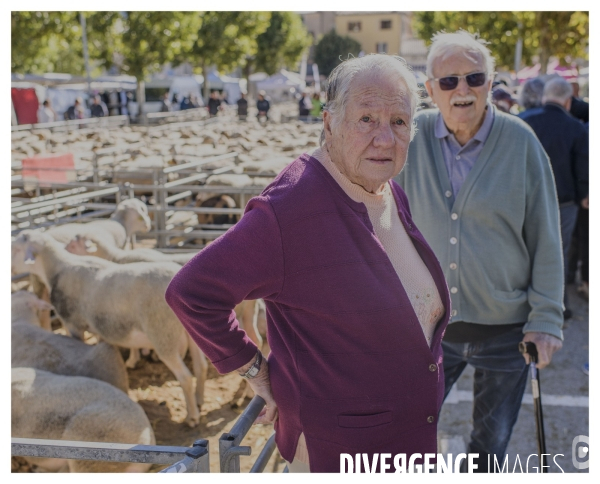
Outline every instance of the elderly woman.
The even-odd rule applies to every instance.
[[[258,423],[275,422],[276,440],[281,455],[290,463],[290,471],[340,472],[340,453],[435,454],[437,418],[444,394],[441,341],[448,320],[450,300],[443,272],[433,252],[413,223],[405,194],[392,179],[403,168],[414,129],[413,117],[418,100],[416,80],[402,58],[380,54],[347,60],[334,69],[329,79],[320,148],[295,160],[258,196],[250,201],[240,222],[195,257],[175,276],[165,296],[180,320],[220,373],[238,371],[268,404]],[[270,354],[268,363],[238,325],[233,309],[241,300],[259,298],[266,300]]]

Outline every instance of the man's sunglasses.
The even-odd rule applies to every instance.
[[[439,78],[433,78],[429,80],[434,81],[438,81],[441,90],[447,91],[455,89],[458,85],[460,79],[465,78],[465,79],[469,87],[479,87],[483,85],[486,81],[487,76],[485,72],[479,72],[466,75],[458,76],[451,76]]]

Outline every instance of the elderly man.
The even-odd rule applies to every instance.
[[[542,99],[544,87],[544,80],[539,77],[528,79],[523,85],[519,97],[519,104],[524,108],[523,112],[519,113],[519,117],[522,119],[539,111],[542,105]]]
[[[546,154],[532,131],[519,118],[497,111],[488,100],[494,71],[494,61],[485,45],[465,31],[435,34],[428,56],[426,88],[438,109],[421,111],[415,118],[418,130],[410,148],[406,166],[397,179],[406,191],[415,220],[441,262],[452,297],[452,318],[442,343],[444,351],[445,390],[446,396],[468,363],[475,367],[474,388],[473,430],[467,452],[480,454],[478,472],[488,472],[488,455],[502,460],[518,415],[527,379],[527,366],[518,349],[520,340],[535,342],[539,353],[539,368],[545,367],[562,344],[562,299],[563,277],[557,202],[551,168]]]
[[[573,91],[570,83],[561,77],[556,77],[549,80],[545,85],[543,93],[543,106],[539,111],[523,118],[532,127],[550,159],[556,185],[560,210],[561,237],[563,246],[563,257],[565,269],[565,280],[567,275],[567,258],[569,251],[571,239],[576,224],[579,205],[588,210],[588,164],[589,160],[588,149],[588,132],[585,126],[569,114]],[[572,314],[567,305],[567,298],[565,293],[565,320]]]

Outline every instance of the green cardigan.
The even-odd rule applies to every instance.
[[[563,267],[558,204],[554,180],[549,159],[533,131],[519,118],[496,111],[494,124],[480,156],[455,199],[453,195],[439,140],[433,135],[437,113],[436,109],[420,111],[416,116],[417,133],[410,146],[406,165],[396,179],[408,196],[413,219],[439,259],[451,292],[452,304],[452,320],[492,325],[526,322],[523,332],[543,332],[562,338]]]

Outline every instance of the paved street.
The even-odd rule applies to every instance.
[[[589,377],[583,373],[581,367],[589,359],[589,305],[577,294],[574,284],[568,287],[573,318],[565,324],[564,332],[565,338],[562,350],[556,353],[550,366],[541,371],[541,385],[547,452],[553,455],[549,458],[550,472],[561,472],[552,460],[555,454],[565,454],[555,458],[557,464],[566,472],[589,472],[576,469],[572,462],[572,441],[578,435],[589,435]],[[440,452],[451,453],[465,452],[471,428],[473,369],[468,366],[448,397],[442,409],[439,426],[440,440]],[[528,384],[523,404],[507,450],[508,456],[508,472],[512,472],[518,455],[525,473],[527,456],[537,453],[536,429],[532,402],[530,382]],[[529,460],[529,472],[535,472],[539,462],[535,456]],[[515,472],[520,472],[518,462]]]

